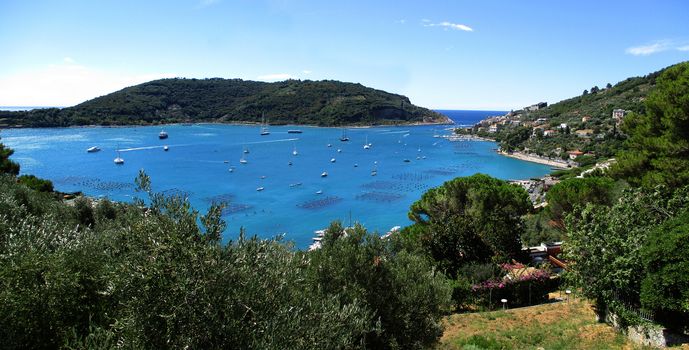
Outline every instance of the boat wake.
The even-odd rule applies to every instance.
[[[264,144],[268,143],[285,142],[297,141],[300,139],[298,138],[290,138],[286,139],[281,139],[275,140],[261,141],[242,143],[245,144]]]
[[[137,151],[145,150],[158,149],[162,149],[166,146],[162,145],[157,145],[155,146],[147,146],[130,148],[120,149],[116,149],[116,151],[124,152]],[[168,145],[168,147],[179,147],[190,146],[193,144],[181,144],[177,145]]]

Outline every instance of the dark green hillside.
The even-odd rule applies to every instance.
[[[260,122],[263,113],[270,124],[311,124],[327,126],[340,125],[361,125],[428,122],[445,122],[446,118],[438,113],[411,104],[407,97],[369,88],[359,84],[334,81],[306,81],[290,80],[282,82],[270,83],[232,79],[175,79],[158,80],[134,86],[91,100],[70,108],[37,110],[26,112],[0,112],[0,124],[7,126],[23,126],[42,127],[97,124],[102,125],[143,124],[210,121],[217,122]]]

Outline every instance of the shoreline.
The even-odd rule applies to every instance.
[[[530,162],[542,164],[557,168],[564,169],[572,168],[570,164],[552,160],[542,158],[538,156],[527,155],[522,153],[516,152],[508,153],[504,151],[499,150],[498,153],[504,156]]]
[[[98,125],[96,124],[86,125],[52,126],[38,127],[16,126],[4,126],[1,128],[10,129],[42,129],[65,128],[119,128],[140,127],[161,126],[161,127],[173,125],[183,125],[191,124],[190,126],[201,124],[240,126],[260,126],[262,123],[254,122],[232,122],[210,121],[200,121],[196,122],[183,122],[169,123],[147,124]],[[453,121],[449,120],[434,122],[416,122],[405,124],[390,124],[368,125],[341,125],[323,126],[311,124],[281,124],[269,125],[278,127],[281,126],[307,127],[322,128],[341,128],[362,129],[378,127],[401,126],[414,126],[437,125],[454,125]]]

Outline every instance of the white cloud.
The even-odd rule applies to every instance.
[[[425,22],[424,26],[427,27],[442,27],[446,29],[460,30],[462,31],[473,32],[473,28],[470,27],[466,25],[462,24],[453,23],[445,21],[438,23],[430,23],[430,21],[424,20],[422,21]]]
[[[132,74],[104,71],[75,64],[71,58],[66,57],[62,63],[44,66],[31,70],[0,77],[0,105],[7,106],[72,106],[93,98],[100,96],[134,85],[157,79],[175,77],[175,74],[156,73],[152,74]]]
[[[406,23],[406,19],[399,19],[401,20],[396,20],[395,23],[400,24],[404,24]]]
[[[686,41],[670,40],[660,40],[644,45],[637,46],[628,48],[624,51],[628,54],[639,56],[645,56],[665,51],[674,50],[680,51],[684,52],[689,51],[689,46]]]
[[[312,73],[312,71],[310,70],[303,70],[302,73],[307,74],[307,75]]]
[[[637,56],[645,56],[649,55],[668,50],[670,47],[670,42],[663,40],[651,44],[632,47],[626,49],[625,52],[632,55]]]
[[[269,74],[258,76],[257,79],[263,81],[279,81],[291,79],[295,79],[296,78],[287,73],[278,73],[274,74]]]

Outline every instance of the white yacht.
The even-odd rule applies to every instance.
[[[124,160],[125,159],[121,158],[119,148],[117,151],[117,156],[114,160],[114,163],[118,165],[120,165],[124,164]]]
[[[264,136],[270,134],[270,132],[268,128],[268,124],[265,120],[265,118],[262,113],[262,118],[260,135]]]
[[[88,154],[89,153],[93,153],[98,152],[102,149],[98,148],[100,147],[94,146],[87,149]]]
[[[323,173],[322,171],[321,177],[327,177],[328,175],[328,173],[324,171]]]

